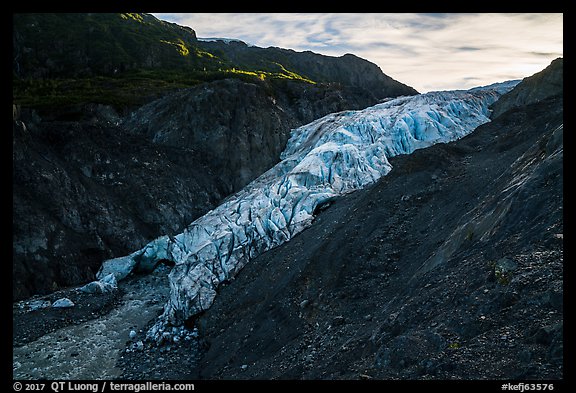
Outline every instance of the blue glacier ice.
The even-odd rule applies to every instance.
[[[439,143],[454,141],[468,134],[480,125],[489,121],[489,106],[519,82],[515,81],[476,89],[435,92],[393,99],[362,110],[333,113],[293,130],[279,163],[256,179],[239,192],[229,197],[219,206],[193,222],[177,236],[161,236],[130,255],[105,261],[98,274],[99,279],[113,273],[119,281],[133,271],[151,271],[161,260],[169,260],[175,264],[169,275],[171,294],[163,313],[148,333],[148,337],[158,339],[167,326],[180,326],[190,317],[210,307],[215,298],[217,288],[222,282],[232,279],[251,259],[287,241],[312,224],[315,210],[336,197],[364,187],[376,181],[392,169],[387,157],[404,154]]]

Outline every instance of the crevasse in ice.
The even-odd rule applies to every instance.
[[[258,255],[289,240],[312,223],[316,209],[338,196],[361,188],[377,180],[391,170],[387,157],[409,153],[436,143],[453,141],[466,135],[482,124],[489,121],[489,106],[516,83],[509,83],[468,90],[433,92],[390,100],[362,110],[333,113],[293,130],[279,163],[252,182],[241,191],[229,197],[219,206],[193,222],[181,233],[175,236],[161,236],[130,255],[105,261],[97,277],[103,277],[113,272],[118,280],[135,270],[150,271],[160,260],[169,260],[175,264],[169,276],[171,294],[163,313],[148,333],[149,338],[158,338],[167,325],[180,326],[188,318],[210,307],[216,295],[216,289],[222,282],[232,279],[245,264]]]

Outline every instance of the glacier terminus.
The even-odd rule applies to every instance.
[[[316,212],[339,196],[365,187],[391,171],[389,157],[404,154],[439,143],[446,143],[464,137],[477,127],[489,121],[490,107],[501,95],[511,90],[520,81],[512,81],[468,90],[440,91],[392,99],[362,110],[333,113],[293,130],[281,157],[281,161],[237,193],[229,197],[219,206],[188,225],[183,232],[175,236],[162,236],[129,255],[105,261],[97,275],[100,280],[112,273],[118,281],[134,272],[150,272],[162,261],[170,261],[174,266],[169,274],[170,296],[163,313],[148,332],[148,338],[158,340],[168,326],[181,326],[188,319],[210,307],[216,297],[218,285],[232,279],[249,261],[262,253],[286,242],[312,224]]]

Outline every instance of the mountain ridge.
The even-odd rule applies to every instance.
[[[310,52],[299,52],[277,48],[248,47],[240,41],[232,41],[228,43],[199,41],[193,29],[160,20],[150,14],[134,13],[103,14],[95,13],[73,14],[29,14],[13,14],[13,63],[14,101],[18,104],[54,110],[56,105],[92,102],[114,106],[118,110],[131,109],[146,102],[160,94],[214,80],[233,78],[254,82],[278,79],[298,80],[307,83],[336,83],[365,90],[362,94],[375,94],[376,99],[403,94],[417,94],[416,90],[386,76],[376,65],[354,56],[337,58]],[[361,68],[361,73],[355,74],[355,68]]]

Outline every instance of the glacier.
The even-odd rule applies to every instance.
[[[163,313],[148,332],[148,338],[160,340],[165,329],[171,326],[182,326],[186,320],[210,307],[216,297],[219,284],[230,280],[252,259],[264,252],[286,242],[312,224],[316,211],[338,197],[373,183],[392,170],[388,158],[440,143],[446,143],[463,137],[480,125],[489,121],[490,106],[503,94],[512,89],[519,81],[512,81],[468,90],[442,91],[392,99],[362,110],[333,113],[292,130],[280,162],[214,209],[196,220],[175,236],[162,236],[129,255],[105,261],[96,277],[103,278],[113,273],[118,281],[134,272],[150,272],[161,261],[170,261],[174,266],[169,274],[170,296]]]

